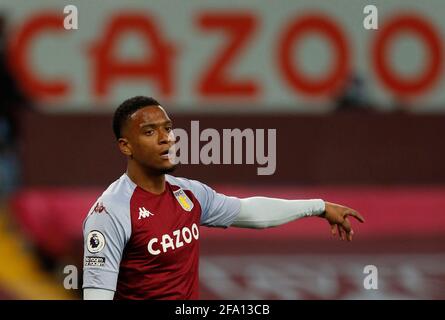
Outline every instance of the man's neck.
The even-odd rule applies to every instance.
[[[145,170],[139,166],[135,165],[134,163],[130,162],[127,167],[127,171],[126,173],[131,180],[137,185],[144,190],[154,194],[161,194],[165,189],[165,174],[161,174],[157,173],[156,174],[148,172],[148,170]]]

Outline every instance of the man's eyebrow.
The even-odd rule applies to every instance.
[[[152,123],[147,122],[143,123],[140,124],[140,128],[151,127],[153,128],[158,126],[167,125],[171,125],[172,123],[172,121],[171,120],[167,120],[167,121]]]

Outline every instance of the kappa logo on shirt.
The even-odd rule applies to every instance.
[[[174,191],[174,195],[181,206],[184,210],[189,212],[193,209],[194,205],[192,201],[190,199],[182,189],[177,189],[179,190]]]
[[[103,202],[99,201],[95,203],[94,209],[90,210],[90,213],[89,211],[88,216],[92,215],[93,214],[103,214],[101,213],[109,214],[109,213],[103,204]]]
[[[148,218],[149,216],[153,216],[155,215],[148,210],[143,207],[140,207],[139,210],[139,215],[138,220],[140,220],[144,218]]]
[[[95,207],[94,209],[94,213],[101,213],[103,212],[108,214],[108,212],[103,204],[103,202],[98,202]]]

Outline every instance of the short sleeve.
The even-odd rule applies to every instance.
[[[117,208],[114,208],[108,203],[99,199],[93,207],[84,222],[83,228],[84,246],[83,277],[83,288],[98,288],[111,290],[115,291],[122,254],[128,238],[128,228],[122,218],[114,212]]]
[[[202,209],[201,218],[201,225],[215,227],[227,227],[231,225],[239,213],[241,204],[239,198],[225,195],[217,192],[210,187],[198,181],[190,180],[192,191],[200,203]]]

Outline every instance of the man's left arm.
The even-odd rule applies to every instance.
[[[326,219],[331,226],[331,231],[334,236],[338,232],[339,237],[344,240],[352,240],[353,231],[348,217],[351,216],[364,223],[363,217],[356,211],[344,206],[324,201],[321,199],[299,200],[290,200],[262,197],[238,198],[225,195],[217,192],[208,186],[196,180],[185,180],[190,188],[198,199],[202,208],[201,225],[213,227],[227,227],[232,226],[246,228],[267,228],[277,226],[305,217],[314,216],[318,216]]]
[[[304,217],[318,216],[327,220],[331,227],[331,231],[334,236],[338,232],[340,239],[351,241],[354,233],[348,217],[351,216],[364,223],[363,217],[356,211],[350,208],[318,199],[302,200],[290,200],[262,197],[251,197],[249,198],[240,199],[241,204],[239,213],[231,225],[235,227],[250,228],[266,228],[278,226]]]

